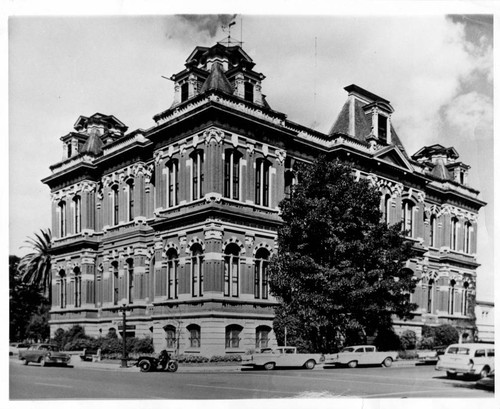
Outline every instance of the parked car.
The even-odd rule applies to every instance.
[[[65,353],[61,352],[57,346],[49,344],[34,344],[24,351],[20,351],[19,355],[19,359],[23,361],[23,364],[26,365],[30,362],[38,363],[42,366],[50,364],[59,364],[63,365],[68,366],[71,359],[70,355]]]
[[[478,380],[475,384],[477,388],[488,390],[493,392],[495,388],[494,371],[491,371],[490,374],[485,377]]]
[[[9,344],[9,356],[16,355],[18,355],[20,351],[25,350],[31,345],[28,343],[21,343],[15,342]]]
[[[436,364],[439,359],[439,356],[444,354],[445,350],[446,350],[447,346],[440,346],[438,347],[433,347],[432,349],[422,350],[418,351],[417,356],[420,363],[429,364]]]
[[[278,347],[274,349],[268,348],[262,349],[260,353],[253,354],[242,361],[242,366],[261,367],[267,370],[271,370],[277,367],[303,367],[307,369],[313,369],[318,364],[323,362],[324,358],[323,354],[298,353],[296,347]]]
[[[495,353],[494,344],[474,343],[468,344],[453,344],[448,346],[444,354],[440,356],[435,369],[441,371],[445,371],[448,378],[455,378],[458,374],[479,376],[481,378],[486,377],[495,367]]]
[[[349,346],[344,348],[337,354],[333,354],[325,356],[325,365],[346,365],[349,367],[354,368],[359,365],[382,365],[389,368],[398,356],[398,351],[377,351],[376,347],[372,345],[358,345],[356,346]]]

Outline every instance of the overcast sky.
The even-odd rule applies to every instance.
[[[443,14],[423,17],[388,16],[253,16],[245,15],[225,16],[61,17],[12,17],[9,23],[9,122],[10,196],[10,254],[24,255],[23,243],[27,236],[51,225],[49,188],[39,181],[50,174],[49,166],[61,160],[63,152],[60,137],[73,130],[74,123],[80,115],[89,116],[97,112],[114,115],[132,130],[139,128],[147,129],[154,125],[152,116],[170,107],[173,99],[173,82],[163,79],[183,69],[185,60],[196,46],[211,46],[228,35],[220,27],[233,19],[232,38],[243,39],[243,48],[256,63],[255,70],[266,75],[262,88],[271,107],[288,115],[288,119],[327,133],[347,97],[344,87],[354,83],[390,101],[394,108],[393,123],[410,156],[423,146],[437,143],[457,148],[461,160],[471,166],[469,182],[489,205],[480,212],[478,255],[479,267],[478,298],[485,300],[493,299],[493,145],[493,18],[488,16],[447,16]]]

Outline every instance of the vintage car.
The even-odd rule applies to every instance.
[[[454,378],[459,374],[476,376],[480,378],[486,377],[489,373],[495,369],[495,351],[494,344],[478,343],[464,343],[462,344],[453,344],[448,347],[443,355],[440,356],[435,368],[436,370],[445,371],[448,378]]]
[[[16,342],[12,343],[9,343],[9,356],[16,355],[18,355],[20,351],[26,350],[30,345],[29,343],[23,343]]]
[[[42,366],[50,364],[59,364],[63,365],[68,366],[71,359],[70,355],[60,352],[58,347],[54,345],[48,344],[34,344],[24,351],[20,351],[19,355],[19,359],[26,365],[30,362],[38,363]]]
[[[286,347],[278,347],[273,349],[269,348],[262,349],[260,353],[255,353],[243,360],[242,365],[244,366],[257,368],[261,367],[267,370],[271,370],[277,367],[303,367],[307,369],[314,369],[315,366],[323,362],[324,356],[320,354],[298,353],[296,347]]]
[[[325,356],[325,365],[346,365],[349,367],[354,368],[359,365],[382,365],[389,368],[398,356],[398,351],[377,351],[376,347],[372,345],[359,345],[357,346],[349,346],[342,349],[339,353]]]

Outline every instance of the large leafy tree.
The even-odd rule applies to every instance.
[[[26,239],[26,245],[33,251],[21,258],[18,269],[22,276],[23,281],[27,284],[37,288],[41,288],[45,294],[48,294],[50,300],[51,284],[51,244],[52,238],[50,229],[41,230],[39,234],[35,233],[34,237]]]
[[[391,330],[393,314],[403,318],[409,318],[416,305],[409,302],[409,296],[415,287],[412,271],[405,268],[405,263],[412,255],[411,243],[403,238],[400,225],[388,226],[381,219],[379,191],[365,179],[355,180],[352,167],[337,160],[331,161],[322,156],[314,164],[301,166],[297,171],[299,183],[294,186],[292,197],[281,202],[283,224],[278,233],[278,252],[271,262],[269,272],[270,290],[280,303],[275,312],[274,328],[279,341],[283,342],[286,334],[288,343],[292,343],[304,350],[326,352],[334,350],[344,341],[358,341],[358,336],[374,335],[378,332]]]
[[[9,339],[13,341],[21,341],[28,338],[33,339],[44,339],[48,338],[49,328],[47,321],[49,301],[43,296],[42,291],[38,287],[24,283],[18,269],[20,258],[11,254],[9,257],[9,305],[10,309],[9,320]]]

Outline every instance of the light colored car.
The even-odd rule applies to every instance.
[[[320,354],[298,353],[296,347],[283,346],[285,347],[278,347],[273,349],[269,348],[265,348],[260,351],[260,353],[256,353],[250,356],[249,359],[243,360],[242,365],[250,367],[261,367],[267,370],[271,370],[277,367],[303,367],[307,369],[314,369],[315,366],[323,362],[324,356]]]
[[[9,355],[18,355],[20,351],[26,350],[30,345],[31,344],[25,343],[14,342],[9,344]]]
[[[26,365],[30,362],[38,363],[42,366],[49,364],[59,364],[67,366],[71,359],[70,355],[59,351],[59,349],[57,346],[49,344],[34,344],[24,351],[20,351],[19,355],[19,359],[22,360],[24,365]]]
[[[468,344],[453,344],[448,346],[444,354],[440,356],[435,369],[441,371],[446,371],[447,377],[451,378],[455,378],[458,374],[479,376],[481,378],[486,377],[495,367],[495,351],[494,344],[474,343]]]
[[[376,347],[372,345],[358,345],[356,346],[349,346],[344,348],[337,354],[327,355],[325,359],[325,365],[346,365],[349,367],[354,368],[359,365],[382,365],[389,368],[398,356],[398,351],[377,351]]]

